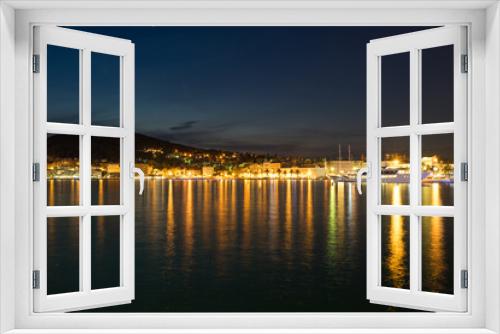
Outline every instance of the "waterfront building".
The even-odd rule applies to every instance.
[[[354,174],[361,168],[365,165],[365,162],[360,160],[333,160],[325,162],[325,166],[329,175],[340,176],[345,176],[349,175]]]
[[[205,177],[205,178],[214,176],[215,172],[214,167],[210,166],[203,166],[202,169],[202,176]]]

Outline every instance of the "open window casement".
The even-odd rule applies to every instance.
[[[134,63],[134,46],[130,41],[63,28],[41,26],[34,29],[33,67],[34,85],[34,101],[34,250],[33,287],[35,312],[79,310],[128,303],[134,298],[134,171]],[[93,120],[92,85],[97,85],[97,79],[107,75],[106,66],[94,71],[92,64],[94,57],[110,57],[116,66],[116,116],[117,122],[113,125]],[[59,154],[67,155],[71,143],[75,143],[75,175],[71,175],[74,187],[79,187],[77,199],[54,200],[53,196],[58,196],[56,181],[48,161],[53,149],[48,143],[56,136],[63,138]],[[113,173],[120,190],[113,193],[117,203],[95,202],[102,188],[91,186],[97,184],[93,155],[107,140],[117,143],[108,154],[113,157],[113,171],[109,166],[107,172]],[[69,107],[68,86],[74,87],[76,119],[68,122],[63,118],[48,117],[54,108],[54,93],[58,101],[57,106]],[[74,266],[65,268],[65,263],[48,263],[48,254],[72,251],[76,254]],[[109,284],[97,281],[108,263],[117,263],[115,279]],[[68,276],[68,286],[55,286],[50,285],[50,277],[71,270],[77,274]],[[101,242],[114,242],[116,260],[111,262],[110,254],[100,254]],[[73,64],[72,71],[60,70],[69,64]],[[55,92],[51,91],[53,85],[63,86]],[[99,239],[102,233],[106,233],[106,238]],[[75,233],[66,233],[69,229]],[[69,282],[73,276],[75,282]],[[100,267],[96,266],[100,260]]]
[[[370,41],[367,47],[367,160],[368,164],[367,191],[367,297],[372,303],[434,311],[467,311],[467,221],[466,217],[467,175],[467,140],[466,121],[467,99],[467,51],[465,27],[442,27]],[[453,169],[453,197],[451,205],[439,203],[424,203],[423,186],[425,175],[423,170],[424,146],[429,136],[434,136],[438,143],[443,135],[453,136],[451,146]],[[452,228],[447,230],[452,236],[452,255],[448,260],[451,269],[440,274],[451,276],[452,286],[447,292],[430,290],[423,282],[423,272],[432,265],[432,256],[442,256],[438,252],[427,258],[423,257],[423,247],[433,247],[433,234],[424,236],[422,232],[424,223],[443,232],[443,220],[452,223]],[[430,96],[436,104],[444,103],[444,87],[435,88],[437,82],[429,82],[423,74],[440,68],[425,68],[429,63],[423,61],[424,57],[433,57],[433,50],[448,50],[450,68],[448,78],[450,93],[448,98],[452,119],[438,122],[428,122],[434,117],[423,117],[423,109],[427,108],[422,92],[427,91],[425,85],[431,84],[434,88]],[[384,142],[397,139],[401,143],[408,143],[408,174],[394,176],[402,180],[392,182],[399,183],[407,189],[408,197],[403,203],[399,198],[390,202],[384,202],[384,183],[389,181],[383,173],[387,159],[384,155]],[[395,62],[389,61],[399,57],[404,71],[392,70],[392,75],[401,76],[407,71],[409,79],[406,87],[392,91],[390,85],[383,86],[385,79]],[[409,103],[394,103],[401,108],[396,113],[408,113],[408,122],[394,125],[384,120],[393,116],[390,112],[391,105],[382,99],[409,100]],[[387,234],[383,231],[390,228],[390,236],[396,244],[387,246]],[[388,266],[394,266],[392,273],[397,279],[386,279]],[[407,88],[407,99],[398,95]],[[404,239],[406,246],[396,245]],[[434,274],[440,275],[439,267]]]

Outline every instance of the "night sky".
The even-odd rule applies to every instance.
[[[337,158],[338,144],[343,145],[345,157],[348,143],[355,158],[365,152],[366,106],[366,44],[372,39],[420,30],[424,28],[394,27],[93,27],[78,29],[133,40],[136,52],[136,132],[196,147],[285,155],[302,155],[320,157]],[[396,109],[405,110],[405,85],[395,85],[394,92],[403,97],[396,100]],[[93,81],[95,91],[112,90],[113,83],[100,76],[99,82]],[[396,71],[397,80],[406,80],[400,71]],[[438,102],[430,114],[442,109]]]

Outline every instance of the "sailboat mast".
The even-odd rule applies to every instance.
[[[338,147],[339,150],[338,155],[338,167],[337,171],[338,175],[340,175],[341,165],[341,157],[342,159],[341,152],[341,144],[339,144]]]

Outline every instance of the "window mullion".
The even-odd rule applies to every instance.
[[[413,291],[420,291],[421,283],[421,247],[419,219],[414,210],[419,203],[420,177],[420,142],[419,137],[415,131],[419,123],[420,105],[420,58],[418,49],[413,49],[410,53],[410,126],[411,130],[410,137],[410,207],[412,208],[410,218],[410,289]]]
[[[81,92],[82,96],[81,101],[81,108],[82,125],[84,126],[85,132],[82,137],[81,153],[81,177],[82,204],[85,209],[81,222],[81,233],[80,248],[81,268],[80,277],[84,292],[90,292],[91,288],[91,217],[88,210],[91,204],[91,137],[88,131],[91,123],[91,52],[85,48],[82,53],[82,59]]]

